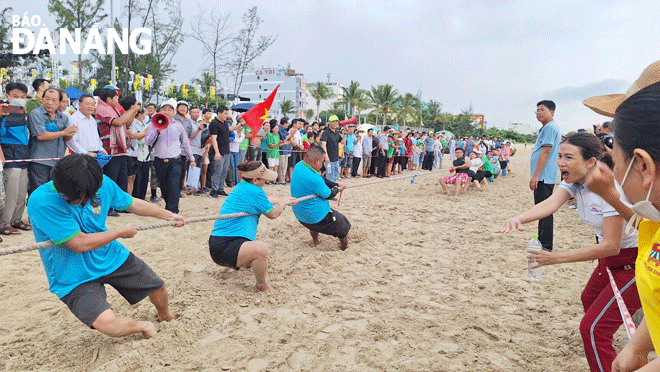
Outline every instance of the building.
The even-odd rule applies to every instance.
[[[243,75],[243,81],[238,96],[248,98],[252,102],[258,103],[264,101],[275,88],[280,85],[271,110],[275,114],[271,116],[281,116],[280,105],[283,100],[287,99],[293,101],[294,105],[294,112],[290,115],[302,117],[307,108],[306,104],[308,97],[308,92],[306,86],[306,80],[303,75],[288,67],[277,67],[275,68],[263,68],[255,70],[248,70]]]
[[[518,122],[512,123],[514,122],[510,123],[509,122],[509,127],[506,129],[525,135],[530,135],[537,134],[537,131],[531,126],[533,125],[525,124]]]

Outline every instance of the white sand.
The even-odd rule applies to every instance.
[[[207,241],[213,222],[141,232],[123,244],[145,261],[166,281],[177,320],[159,324],[160,334],[148,341],[137,335],[116,340],[84,327],[48,289],[46,277],[37,251],[0,257],[0,370],[82,371],[179,370],[360,371],[572,371],[588,369],[578,328],[583,312],[579,295],[596,263],[581,263],[545,268],[543,282],[527,282],[524,247],[537,226],[530,223],[528,231],[504,236],[492,233],[504,221],[534,204],[529,185],[529,149],[512,157],[513,174],[456,199],[442,196],[437,174],[417,177],[414,185],[404,179],[345,191],[341,201],[351,204],[438,213],[445,215],[412,215],[342,207],[337,208],[351,220],[350,248],[339,252],[337,239],[322,235],[320,247],[311,247],[311,239],[288,208],[278,220],[261,219],[257,239],[267,242],[272,250],[269,280],[275,291],[265,294],[255,292],[252,271],[236,271],[216,266],[209,257]],[[555,216],[555,244],[557,252],[585,246],[595,241],[591,230],[580,222],[576,212],[563,207]],[[155,321],[156,311],[147,299],[131,307],[112,289],[108,289],[109,301],[120,315]],[[181,199],[181,213],[187,217],[217,213],[223,200],[203,196]],[[125,223],[146,224],[153,219],[125,215],[107,220],[110,230]],[[2,248],[34,241],[30,232],[19,237],[3,237]],[[286,186],[267,187],[269,195],[289,195]],[[614,342],[620,346],[623,333],[620,329]],[[349,186],[365,180],[347,180]]]

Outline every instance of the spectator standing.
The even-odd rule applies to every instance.
[[[18,229],[27,231],[32,229],[30,225],[22,221],[27,192],[28,176],[28,163],[6,163],[2,172],[2,183],[0,187],[5,195],[4,202],[0,201],[0,205],[5,204],[1,211],[0,224],[0,233],[7,235],[19,233]],[[29,158],[28,144],[29,132],[27,125],[28,121],[26,115],[13,115],[12,126],[7,126],[8,113],[0,119],[2,129],[0,137],[0,156],[5,160],[17,160]],[[7,97],[10,102],[15,99],[26,99],[28,90],[25,84],[10,81],[5,87]],[[0,170],[4,165],[0,164]]]
[[[27,101],[26,106],[26,113],[28,114],[35,109],[42,106],[42,101],[44,92],[49,89],[51,84],[49,80],[39,78],[34,80],[32,84],[35,94],[31,99]]]
[[[559,149],[561,141],[561,135],[557,124],[554,120],[555,102],[548,100],[538,102],[536,114],[537,119],[542,125],[541,129],[531,155],[530,161],[531,171],[530,188],[534,193],[534,200],[535,204],[541,203],[552,195],[559,169],[557,163]],[[553,247],[553,214],[539,220],[538,225],[538,232],[539,240],[545,250],[552,251]],[[508,145],[503,148],[508,150]]]
[[[345,140],[339,132],[338,128],[339,124],[339,119],[335,114],[329,117],[328,129],[327,127],[324,131],[321,140],[322,145],[325,155],[325,166],[328,180],[335,182],[340,178],[339,169],[340,165],[339,158],[339,143],[345,143]]]
[[[363,138],[362,143],[362,154],[363,170],[362,175],[367,178],[370,177],[370,171],[372,160],[372,152],[377,149],[373,145],[374,134],[374,130],[375,129],[371,128],[367,130],[367,135]]]
[[[174,104],[166,100],[161,106],[160,112],[168,118],[169,124],[166,128],[159,131],[152,124],[148,127],[145,139],[145,144],[153,146],[154,162],[163,197],[166,203],[165,209],[174,213],[178,213],[178,207],[180,196],[180,180],[181,164],[182,160],[180,156],[181,148],[183,148],[188,156],[192,166],[196,166],[190,145],[189,139],[182,125],[178,122],[172,120],[175,112]]]
[[[28,117],[28,128],[30,133],[30,137],[28,145],[29,151],[29,158],[43,159],[44,158],[60,158],[64,156],[66,148],[66,141],[71,140],[73,136],[77,131],[77,128],[69,125],[68,118],[58,110],[59,104],[62,97],[60,93],[56,89],[50,88],[43,93],[42,105],[31,111]],[[51,180],[51,172],[52,168],[55,164],[56,160],[42,160],[28,163],[28,194],[31,194],[38,187]]]
[[[214,161],[213,163],[212,188],[209,196],[215,198],[228,195],[224,190],[224,186],[231,163],[229,144],[229,132],[234,130],[239,129],[240,125],[235,125],[230,128],[226,123],[229,114],[227,106],[221,105],[216,109],[216,117],[211,123],[209,131],[211,135],[213,157]]]

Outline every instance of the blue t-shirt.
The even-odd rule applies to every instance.
[[[299,202],[292,207],[294,214],[299,221],[310,224],[314,224],[320,222],[331,210],[329,203],[325,198],[329,197],[331,193],[322,176],[314,169],[303,161],[295,165],[291,178],[290,188],[292,197],[299,198],[311,195],[317,195],[321,198],[314,198]]]
[[[352,153],[354,150],[354,144],[357,138],[357,136],[353,134],[347,134],[346,139],[346,146],[345,151],[350,152]]]
[[[291,153],[291,146],[287,140],[286,144],[281,146],[280,149],[281,150],[280,155],[290,155]],[[280,139],[284,141],[288,135],[288,130],[286,129],[281,125],[279,125],[279,133]]]
[[[266,214],[273,210],[273,206],[262,188],[242,180],[229,195],[223,203],[219,215],[244,212],[251,214],[248,216],[216,220],[211,236],[236,237],[241,237],[254,241],[256,236],[259,219],[261,214]]]
[[[16,126],[10,127],[5,127],[6,118],[3,118],[0,129],[0,143],[4,144],[23,145],[28,146],[29,133],[27,125]]]
[[[125,262],[130,252],[122,244],[115,240],[104,246],[88,252],[77,253],[63,244],[81,232],[94,233],[107,231],[105,224],[109,209],[126,210],[133,204],[133,197],[122,191],[111,179],[104,175],[102,185],[96,194],[100,205],[94,209],[89,201],[85,206],[71,205],[65,201],[55,188],[52,181],[40,186],[31,194],[28,204],[28,215],[33,228],[33,233],[37,242],[51,241],[57,246],[44,248],[39,251],[47,276],[51,292],[61,298],[69,293],[79,285],[99,278],[115,271]]]
[[[554,120],[544,126],[540,131],[531,155],[530,161],[531,175],[533,176],[537,166],[540,155],[544,146],[552,146],[551,150],[545,165],[539,175],[539,181],[546,183],[550,183],[554,184],[557,180],[558,170],[557,159],[558,161],[558,153],[561,141],[561,135],[558,126]]]
[[[466,142],[466,149],[465,154],[468,156],[473,151],[474,145],[473,141],[468,139]]]

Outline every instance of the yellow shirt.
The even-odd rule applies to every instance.
[[[656,222],[647,220],[643,220],[639,225],[638,252],[635,275],[636,279],[636,283],[650,335],[654,346],[656,350],[660,350],[660,222]]]

